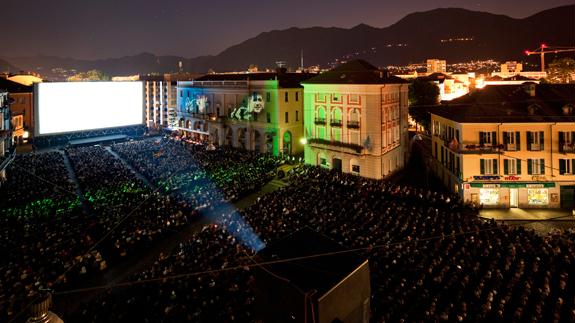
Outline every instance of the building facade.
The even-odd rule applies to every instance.
[[[145,106],[146,124],[148,128],[153,129],[171,128],[177,126],[177,82],[180,81],[192,80],[202,75],[197,74],[179,73],[177,74],[151,75],[138,76],[138,79],[144,81],[145,87]]]
[[[283,70],[273,73],[210,74],[189,82],[178,82],[177,113],[177,124],[176,129],[186,136],[202,140],[207,140],[216,145],[225,145],[277,155],[297,155],[303,153],[303,146],[299,139],[303,137],[303,89],[299,82],[313,76],[306,73],[288,73]]]
[[[427,67],[427,74],[440,73],[444,73],[444,75],[447,71],[447,67],[446,60],[434,59],[427,59],[426,65]]]
[[[305,149],[305,163],[371,178],[380,179],[400,169],[406,164],[408,157],[408,82],[387,73],[362,60],[355,60],[303,82],[305,90],[304,116],[306,144]]]
[[[457,102],[456,106],[448,106],[432,112],[432,153],[433,159],[430,163],[438,177],[452,190],[460,195],[465,202],[496,208],[573,208],[575,191],[575,85],[525,84],[512,86],[489,86]]]
[[[33,86],[29,86],[7,79],[0,79],[0,88],[7,90],[9,97],[11,100],[10,109],[13,128],[12,127],[13,144],[16,145],[27,143],[33,136],[34,132],[34,101]]]
[[[12,133],[10,104],[10,100],[8,92],[4,90],[0,90],[0,184],[6,180],[6,169],[15,157],[15,150],[12,144]]]

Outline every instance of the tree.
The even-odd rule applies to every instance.
[[[81,72],[72,76],[68,77],[67,81],[109,81],[110,77],[102,72],[103,71],[95,70],[91,70],[86,72]]]
[[[572,83],[575,79],[575,60],[568,58],[563,58],[552,61],[549,65],[547,82],[551,83]]]
[[[420,125],[425,129],[429,129],[431,120],[429,111],[431,107],[437,105],[439,102],[439,95],[440,91],[437,85],[423,78],[416,78],[409,88],[409,102],[410,100],[409,112],[410,116]]]

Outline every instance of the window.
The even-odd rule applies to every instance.
[[[527,190],[528,200],[528,204],[531,205],[548,205],[549,201],[548,194],[548,189],[544,188],[536,188],[534,189],[529,189]]]
[[[289,117],[288,112],[285,112],[285,123],[289,123]]]
[[[480,174],[483,175],[494,175],[498,174],[498,166],[497,159],[480,159]]]
[[[509,151],[513,151],[520,150],[520,132],[503,132],[503,139],[505,147],[505,150]]]
[[[352,173],[359,174],[360,172],[360,166],[358,165],[352,165]]]
[[[545,160],[543,159],[528,159],[528,174],[531,175],[544,175],[545,173]]]
[[[296,110],[296,116],[295,114],[296,122],[299,121],[299,111]]]
[[[323,167],[328,167],[327,163],[327,159],[323,157],[320,157],[320,165]]]
[[[284,98],[285,102],[288,102],[289,100],[289,93],[287,90],[284,94]]]
[[[332,99],[331,97],[332,102],[339,103],[341,102],[341,94],[332,94]]]
[[[481,132],[479,133],[480,137],[480,145],[491,144],[491,145],[495,145],[497,144],[496,133],[495,131],[491,132]]]
[[[180,91],[180,97],[183,97],[183,91]]]
[[[499,203],[499,189],[481,188],[480,191],[480,203],[484,205],[498,205]]]
[[[349,103],[352,104],[359,104],[360,102],[359,95],[357,94],[351,94],[347,97],[349,98]]]
[[[517,159],[504,159],[504,174],[507,175],[520,175],[521,173],[521,160]]]
[[[527,138],[528,150],[533,151],[537,151],[544,150],[544,131],[534,132],[528,131],[527,134]]]
[[[326,95],[322,93],[317,93],[315,99],[316,102],[320,102],[325,103],[326,101]]]
[[[559,150],[561,153],[574,152],[575,152],[575,131],[571,131],[573,132],[559,132]]]
[[[560,175],[571,174],[575,174],[575,159],[559,159],[559,171]]]
[[[266,102],[270,102],[271,100],[271,96],[270,92],[266,92]]]
[[[295,93],[295,100],[296,102],[299,101],[299,93],[297,90]]]
[[[271,116],[270,112],[266,112],[266,117],[267,123],[271,123]]]

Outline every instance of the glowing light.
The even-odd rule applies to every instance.
[[[303,145],[306,145],[308,143],[307,138],[303,137],[300,139],[300,143]]]
[[[43,135],[132,125],[143,124],[143,86],[142,82],[63,82],[59,83],[38,83],[38,134]]]

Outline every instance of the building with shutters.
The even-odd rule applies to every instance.
[[[521,85],[489,86],[434,110],[431,115],[432,131],[432,160],[430,164],[438,177],[452,190],[460,195],[464,201],[487,207],[510,208],[573,208],[575,191],[575,84],[538,84],[530,83]]]
[[[304,87],[305,96],[304,109],[304,129],[307,142],[305,149],[305,163],[375,179],[380,179],[403,168],[409,157],[408,116],[408,82],[392,75],[362,60],[354,60],[323,73],[302,83]]]

